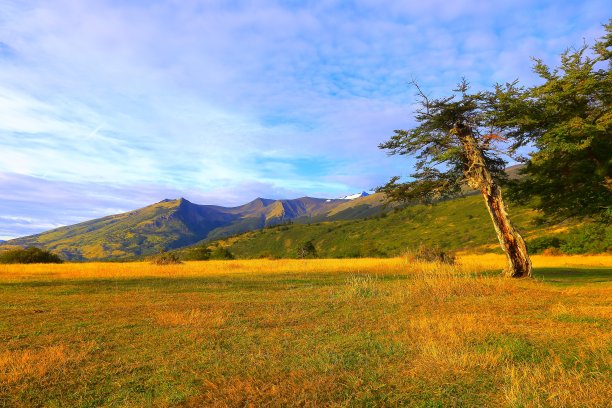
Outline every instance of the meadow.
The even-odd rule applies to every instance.
[[[498,272],[505,262],[501,255],[461,255],[456,265],[416,262],[407,258],[371,259],[256,260],[189,262],[178,265],[158,266],[145,263],[71,263],[55,265],[0,265],[0,407],[59,406],[89,407],[202,406],[399,406],[438,407],[467,406],[550,407],[606,407],[612,402],[612,256],[534,256],[535,279],[516,280],[501,278]]]

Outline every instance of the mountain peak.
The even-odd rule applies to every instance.
[[[182,197],[180,198],[176,198],[172,199],[168,198],[162,200],[155,204],[152,205],[154,206],[161,206],[165,208],[177,208],[194,205],[193,204],[193,203]]]
[[[259,204],[265,206],[267,206],[273,203],[278,200],[270,199],[268,199],[260,197],[257,197],[257,198],[246,204]]]
[[[360,192],[362,193],[358,193],[341,197],[341,199],[349,200],[353,200],[361,197],[365,197],[370,195],[370,194],[364,191]]]

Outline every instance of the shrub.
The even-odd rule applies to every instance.
[[[602,253],[612,251],[612,228],[609,223],[601,222],[592,224],[586,225],[572,229],[570,232],[561,236],[555,236],[539,237],[528,241],[527,246],[530,253],[534,254],[545,253],[550,255],[563,253],[568,254]]]
[[[282,259],[268,251],[263,251],[265,252],[260,253],[258,257],[260,259],[264,259],[273,260]]]
[[[151,263],[155,265],[167,265],[180,264],[182,263],[179,258],[175,253],[163,252],[161,252],[151,260]]]
[[[7,252],[0,253],[0,263],[5,264],[20,264],[43,263],[63,263],[63,260],[57,255],[49,251],[35,247],[31,247],[27,248],[21,248],[5,251]]]
[[[190,249],[186,254],[184,258],[187,260],[199,261],[202,260],[209,260],[211,256],[211,251],[208,247],[204,246],[198,246],[200,247],[195,247]]]
[[[407,251],[405,255],[412,260],[430,262],[439,262],[449,264],[455,264],[455,254],[450,251],[443,251],[439,246],[429,247],[424,245],[420,245],[416,250],[412,251]]]
[[[559,249],[564,242],[558,237],[553,237],[547,236],[549,237],[540,237],[527,241],[527,248],[530,253],[535,254],[542,253],[544,250],[554,248]]]
[[[230,260],[235,259],[234,255],[226,248],[220,246],[216,248],[211,252],[210,259],[219,260]]]
[[[562,253],[560,249],[555,247],[550,247],[552,248],[546,248],[543,252],[542,250],[542,255],[547,256],[557,256],[562,255]]]
[[[297,249],[297,257],[301,259],[308,258],[315,258],[317,255],[316,249],[312,241],[310,240],[299,245]]]
[[[565,242],[560,245],[561,251],[568,254],[599,253],[608,252],[612,250],[612,225],[605,223],[597,223],[576,228],[570,231],[567,236]]]

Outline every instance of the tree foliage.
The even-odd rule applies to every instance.
[[[520,202],[529,203],[549,214],[572,215],[581,215],[605,212],[612,202],[612,75],[611,70],[612,22],[606,26],[606,35],[591,47],[584,45],[578,49],[569,49],[561,55],[560,67],[552,69],[539,59],[535,59],[534,71],[544,80],[542,84],[529,89],[497,90],[497,98],[499,102],[499,121],[510,129],[509,133],[517,142],[516,147],[529,144],[536,148],[522,171],[523,177],[511,183],[509,192],[512,198]]]
[[[496,85],[493,90],[469,93],[469,87],[465,79],[447,98],[429,99],[416,84],[421,107],[415,116],[418,126],[408,130],[397,130],[390,140],[378,146],[394,154],[414,156],[417,160],[412,180],[403,183],[398,176],[377,190],[386,193],[390,201],[429,201],[458,194],[464,184],[468,167],[464,150],[453,134],[454,123],[464,123],[472,129],[493,178],[500,182],[506,181],[504,171],[505,159],[510,158],[525,162],[521,178],[509,182],[510,198],[524,204],[529,204],[550,214],[573,215],[586,215],[610,211],[612,192],[612,70],[612,22],[606,26],[606,35],[591,47],[585,45],[577,49],[570,49],[562,54],[560,67],[552,69],[539,59],[535,59],[534,71],[543,79],[543,84],[525,89],[517,81]],[[527,146],[535,149],[529,158],[520,157],[517,152]]]
[[[393,136],[386,142],[379,145],[381,149],[388,150],[389,154],[412,156],[416,158],[415,171],[411,176],[413,180],[401,182],[399,176],[393,177],[385,186],[379,187],[377,191],[384,192],[390,201],[422,201],[427,202],[459,194],[466,182],[466,172],[469,168],[469,162],[462,144],[453,131],[456,125],[469,126],[483,154],[486,165],[494,179],[500,181],[505,179],[505,164],[504,155],[512,153],[501,134],[506,130],[497,118],[497,110],[498,105],[495,93],[485,91],[470,93],[470,86],[466,80],[462,80],[449,96],[441,98],[429,98],[421,89],[417,83],[413,82],[420,100],[420,106],[415,116],[418,126],[408,130],[395,130]],[[503,92],[513,92],[515,84],[506,84]]]

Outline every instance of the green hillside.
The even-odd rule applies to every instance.
[[[385,214],[358,220],[332,221],[307,224],[282,225],[250,232],[214,243],[206,242],[178,251],[181,256],[189,258],[204,246],[212,247],[218,245],[225,247],[237,258],[258,258],[262,257],[283,258],[295,258],[298,246],[308,241],[312,241],[319,257],[357,257],[372,256],[377,257],[398,255],[407,249],[413,249],[421,245],[433,247],[438,245],[443,249],[478,251],[500,251],[496,236],[488,214],[479,195],[473,195],[431,205],[416,205],[403,208],[389,209]],[[579,220],[567,220],[559,224],[548,224],[533,210],[522,207],[512,206],[510,212],[513,221],[528,241],[541,237],[562,234],[579,224]]]

